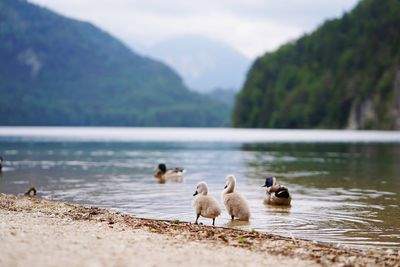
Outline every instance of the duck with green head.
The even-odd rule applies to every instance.
[[[158,179],[160,183],[165,183],[163,182],[170,181],[181,182],[183,178],[183,174],[185,173],[185,169],[181,168],[170,168],[168,169],[164,163],[160,163],[154,170],[154,177]]]
[[[291,204],[291,200],[292,198],[290,193],[287,187],[284,186],[277,183],[277,181],[275,177],[267,177],[265,181],[265,184],[261,187],[267,187],[266,194],[264,201],[265,203],[273,205],[284,205],[288,206]]]
[[[2,170],[4,160],[3,157],[0,156],[0,173]]]

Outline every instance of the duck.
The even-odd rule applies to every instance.
[[[275,205],[281,205],[290,206],[292,197],[287,187],[284,186],[277,183],[277,179],[274,177],[267,177],[265,180],[265,184],[261,187],[267,187],[266,194],[264,201],[266,204]]]
[[[192,204],[193,208],[195,211],[196,215],[196,219],[195,224],[198,224],[198,220],[200,216],[207,218],[211,218],[213,220],[212,225],[215,226],[215,219],[221,214],[221,210],[218,203],[215,198],[212,197],[208,195],[208,187],[206,182],[202,181],[197,184],[195,194],[194,192],[193,196],[196,196]]]
[[[4,160],[2,156],[0,156],[0,172],[2,172],[3,164]]]
[[[160,183],[163,183],[167,181],[174,181],[178,182],[182,181],[184,172],[185,172],[185,169],[181,168],[173,168],[167,169],[166,165],[163,163],[161,163],[155,168],[154,177],[158,179]]]
[[[23,194],[26,196],[36,196],[37,192],[36,188],[35,187],[31,187]]]
[[[223,199],[224,204],[226,209],[231,217],[232,221],[236,217],[238,220],[249,221],[250,217],[250,210],[247,201],[244,196],[237,192],[235,192],[236,179],[234,175],[228,175],[226,178],[226,185],[222,193]]]

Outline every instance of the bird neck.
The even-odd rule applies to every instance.
[[[235,181],[234,180],[230,180],[232,181],[229,181],[226,190],[225,188],[225,193],[230,193],[234,192],[235,185]]]

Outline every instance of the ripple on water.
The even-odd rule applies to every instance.
[[[400,247],[400,231],[398,207],[398,183],[395,178],[400,176],[399,164],[394,160],[375,160],[394,152],[378,149],[376,157],[363,157],[362,148],[347,146],[302,146],[299,151],[296,146],[277,145],[254,151],[239,145],[164,143],[160,144],[105,144],[99,143],[95,145],[54,143],[46,145],[45,150],[40,145],[27,148],[9,145],[6,151],[10,157],[0,179],[1,188],[10,193],[20,193],[25,191],[27,185],[34,184],[43,196],[47,198],[117,209],[122,211],[149,218],[177,220],[194,222],[195,215],[191,205],[195,186],[200,180],[205,180],[209,184],[210,194],[216,198],[223,210],[221,216],[217,218],[216,225],[220,226],[271,232],[276,234],[363,247]],[[237,189],[248,198],[252,214],[250,222],[231,221],[229,216],[222,206],[221,193],[225,184],[225,176],[229,173],[234,173],[238,179]],[[265,189],[261,188],[265,175],[274,175],[288,187],[293,195],[292,206],[287,208],[270,206],[263,203]],[[158,184],[156,179],[152,177],[153,169],[160,162],[165,162],[169,166],[182,166],[188,170],[182,183]],[[211,219],[201,218],[200,223],[211,224]],[[369,168],[365,176],[360,170],[374,166],[371,172]],[[385,178],[386,183],[376,182],[381,176]]]

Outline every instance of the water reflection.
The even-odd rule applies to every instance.
[[[393,144],[306,144],[273,145],[254,144],[242,146],[243,151],[253,152],[253,158],[248,160],[247,167],[250,179],[258,179],[259,173],[276,176],[289,186],[294,196],[293,205],[290,216],[292,220],[286,226],[296,233],[299,229],[303,235],[315,237],[317,231],[325,233],[325,238],[339,242],[355,245],[374,246],[399,246],[400,242],[400,214],[397,204],[399,200],[400,188],[400,146]],[[272,216],[270,226],[276,225],[279,230],[286,222],[269,209],[267,216]],[[308,235],[306,229],[310,231]]]
[[[267,213],[272,214],[278,216],[290,215],[291,206],[273,205],[264,203],[265,208]]]
[[[249,225],[250,227],[250,222],[248,221],[236,220],[237,219],[233,220],[228,220],[223,226],[228,228],[232,228],[247,229]]]
[[[159,184],[172,183],[182,183],[184,179],[184,177],[176,177],[172,179],[159,179],[155,178],[155,181],[159,183]]]
[[[125,143],[23,142],[0,142],[0,153],[7,159],[0,177],[0,191],[13,194],[22,193],[31,186],[35,186],[43,197],[113,208],[141,216],[194,222],[195,216],[191,206],[193,189],[198,181],[205,180],[209,185],[209,194],[217,199],[222,207],[221,193],[225,185],[225,176],[232,173],[237,177],[237,189],[248,198],[252,215],[251,222],[231,221],[225,210],[215,223],[219,226],[253,229],[285,235],[358,246],[387,247],[400,247],[400,214],[399,207],[400,183],[400,144],[277,144],[183,143]],[[264,204],[265,190],[262,186],[266,176],[276,176],[280,183],[288,187],[293,198],[291,207],[277,207]],[[172,166],[184,166],[187,171],[181,183],[171,183],[159,184],[153,176],[153,168],[160,161]],[[200,219],[205,225],[210,221]]]

